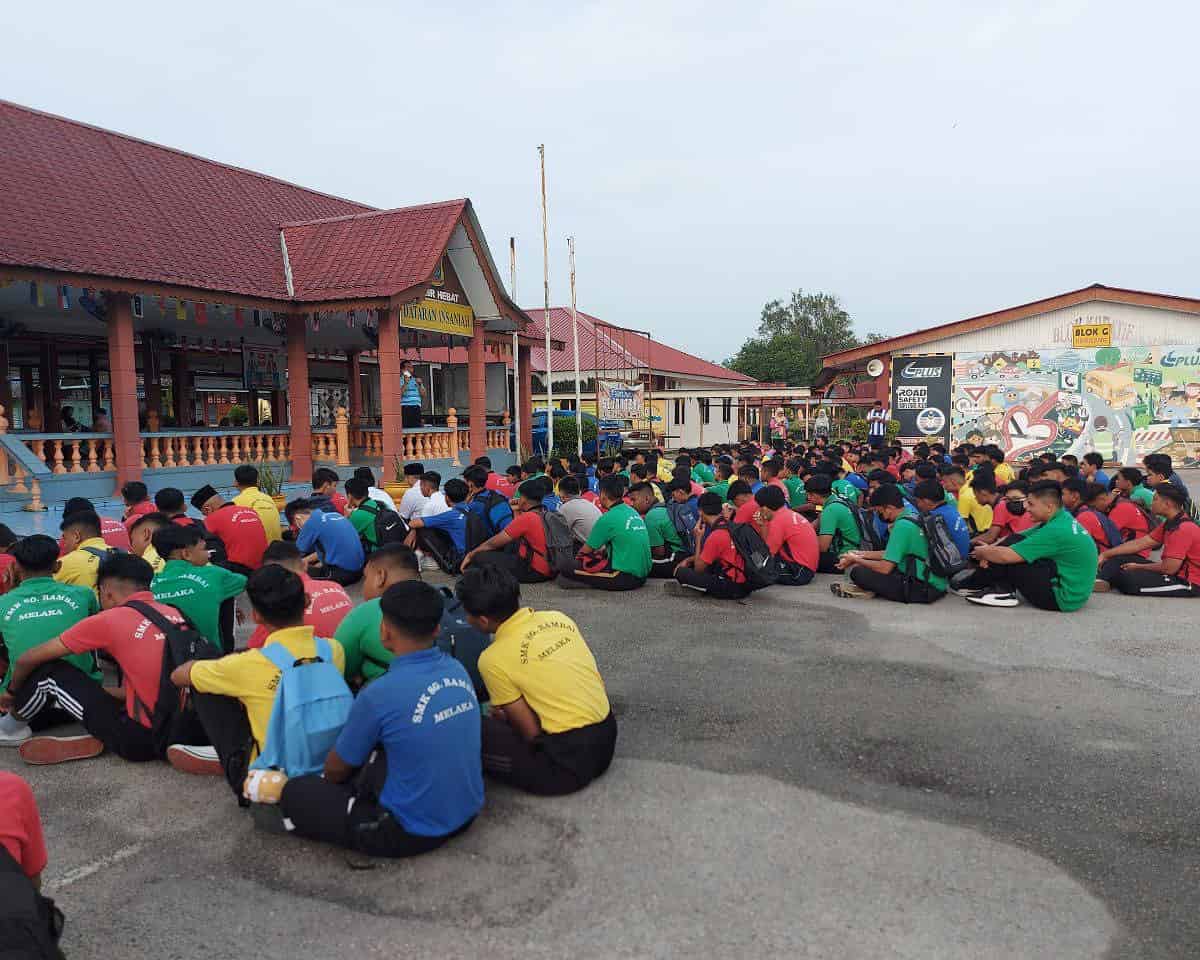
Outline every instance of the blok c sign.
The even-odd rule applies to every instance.
[[[1108,347],[1112,345],[1112,333],[1113,327],[1112,323],[1088,323],[1076,324],[1072,326],[1072,346],[1076,348],[1087,347]]]

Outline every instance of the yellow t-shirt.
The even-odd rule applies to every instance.
[[[101,555],[106,555],[112,550],[102,537],[93,537],[81,542],[77,549],[60,558],[60,569],[54,576],[55,580],[62,583],[80,585],[95,589],[97,584],[97,576],[101,558],[86,548],[90,548],[101,551]]]
[[[146,550],[142,555],[142,559],[149,563],[156,575],[162,572],[165,566],[165,562],[160,556],[152,544],[147,546]]]
[[[222,695],[238,699],[244,704],[255,745],[255,756],[266,738],[280,675],[280,670],[256,648],[214,659],[193,662],[190,678],[191,687],[197,692]],[[268,636],[264,644],[280,643],[298,659],[313,658],[316,654],[313,626],[300,626],[275,631]],[[335,640],[329,639],[336,667],[344,672],[345,657],[342,646]]]
[[[256,487],[248,487],[240,492],[232,501],[235,505],[252,508],[260,518],[265,530],[268,543],[281,540],[282,534],[280,516],[280,511],[273,500]]]
[[[973,525],[972,533],[983,533],[991,528],[993,516],[992,507],[979,503],[972,488],[969,484],[963,484],[958,493],[957,502],[959,514]]]
[[[657,479],[665,483],[670,482],[673,478],[674,462],[661,457],[658,461],[657,472]]]
[[[1006,462],[1002,462],[994,466],[994,474],[997,485],[1006,485],[1012,483],[1015,479],[1015,473],[1010,465]]]
[[[501,706],[523,698],[537,715],[545,732],[555,734],[601,722],[610,714],[610,707],[603,682],[592,654],[576,624],[563,613],[552,611],[537,612],[524,607],[502,624],[491,643],[480,656],[478,666],[494,705]]]

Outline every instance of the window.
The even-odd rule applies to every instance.
[[[727,424],[731,423],[732,413],[732,409],[733,403],[732,398],[726,398],[722,400],[722,423]]]
[[[676,398],[674,401],[674,420],[677,425],[681,425],[685,423],[686,400]]]
[[[711,401],[705,397],[698,400],[703,424],[707,426],[710,422],[711,406]]]

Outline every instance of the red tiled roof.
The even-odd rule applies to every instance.
[[[580,370],[608,370],[646,368],[679,376],[718,379],[741,383],[757,383],[753,378],[681,351],[643,335],[612,326],[579,310]],[[571,314],[569,308],[555,307],[550,310],[551,338],[563,342],[565,348],[551,350],[552,371],[557,372],[574,371]],[[525,331],[529,336],[541,340],[545,337],[544,309],[528,309],[528,313],[533,321]],[[531,356],[533,371],[546,370],[544,347],[534,346]]]
[[[466,199],[356,215],[284,225],[283,231],[293,278],[295,300],[311,301],[388,296],[426,282],[433,273],[453,231],[466,208]]]

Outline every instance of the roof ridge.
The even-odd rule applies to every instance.
[[[469,203],[469,198],[457,198],[457,199],[384,209],[372,209],[353,214],[347,214],[334,217],[295,221],[287,221],[279,224],[280,228],[320,225],[345,221],[364,219],[400,213],[404,213],[460,205],[465,208]]]
[[[366,213],[378,210],[369,205],[327,192],[313,189],[288,180],[177,148],[90,123],[31,107],[0,98],[0,106],[7,106],[23,112],[57,121],[168,152],[263,180],[276,183],[314,195],[362,207]]]

